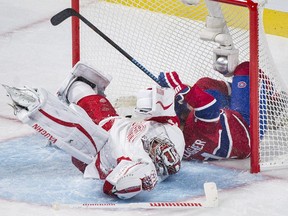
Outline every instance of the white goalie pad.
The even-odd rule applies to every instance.
[[[228,77],[232,76],[235,69],[239,63],[239,50],[231,47],[230,48],[222,47],[218,47],[213,50],[213,66],[214,70],[218,71],[226,77]]]
[[[219,72],[225,76],[225,77],[229,77],[233,75],[234,70],[239,63],[239,50],[235,48],[232,37],[230,33],[223,15],[219,2],[209,1],[211,0],[205,0],[205,2],[209,12],[209,15],[207,16],[205,28],[203,30],[200,35],[200,38],[205,41],[210,41],[215,42],[219,44],[219,46],[213,50],[213,69]]]
[[[74,67],[72,74],[73,75],[77,77],[82,77],[86,79],[97,86],[97,90],[101,92],[105,92],[104,91],[109,84],[112,79],[112,77],[108,74],[106,74],[89,66],[88,65],[81,62],[78,62]]]
[[[71,104],[72,108],[61,102],[55,96],[43,89],[38,89],[37,94],[38,98],[37,102],[38,104],[33,110],[21,109],[16,114],[20,121],[29,125],[37,132],[49,140],[53,144],[62,149],[72,156],[85,163],[89,164],[107,141],[109,134],[103,129],[91,120],[83,109],[75,104]]]
[[[216,36],[221,34],[225,34],[225,30],[224,30],[226,26],[226,22],[225,22],[224,18],[220,17],[207,16],[206,21],[205,29],[201,32],[200,37],[203,40],[208,41],[212,41],[217,42],[216,40]]]
[[[158,86],[154,86],[151,88],[139,91],[136,97],[137,97],[137,101],[135,111],[137,114],[148,115],[148,117],[170,116],[176,116],[176,114],[174,108],[174,101],[175,93],[173,89],[169,88],[163,88]]]
[[[74,82],[78,80],[79,77],[83,78],[88,82],[90,83],[92,88],[94,89],[95,93],[104,95],[104,92],[107,86],[109,85],[112,78],[109,74],[106,74],[89,66],[88,65],[81,62],[78,62],[73,68],[71,74],[68,75],[57,92],[58,98],[62,101],[68,104],[70,103],[67,97],[69,89]]]

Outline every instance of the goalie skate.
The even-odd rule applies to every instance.
[[[67,76],[69,77],[66,78],[57,92],[58,98],[63,102],[70,104],[70,102],[68,99],[68,93],[72,84],[76,82],[76,81],[80,81],[85,83],[91,86],[91,87],[95,92],[97,94],[105,95],[104,92],[106,88],[109,84],[112,79],[113,78],[109,75],[96,70],[91,67],[84,64],[80,62],[78,62],[74,67],[72,73]]]
[[[36,108],[40,103],[39,96],[38,98],[36,90],[29,88],[26,87],[22,88],[11,87],[3,84],[2,85],[5,89],[7,92],[8,97],[10,97],[12,101],[12,105],[10,105],[14,108],[14,112],[15,114],[18,112],[22,109],[25,109],[30,111]]]

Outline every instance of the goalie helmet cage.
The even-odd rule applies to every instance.
[[[179,0],[71,0],[73,8],[86,18],[123,49],[144,66],[157,77],[160,71],[177,71],[185,82],[192,84],[202,77],[207,76],[212,78],[230,80],[219,73],[213,70],[213,50],[220,45],[214,42],[200,39],[200,34],[205,28],[207,15],[225,18],[227,32],[232,38],[234,47],[239,50],[239,62],[250,61],[250,124],[251,146],[250,169],[253,174],[261,170],[288,166],[288,120],[286,88],[273,62],[267,43],[262,20],[265,0],[201,0],[197,5],[185,5]],[[120,112],[126,109],[120,106],[129,104],[129,99],[134,100],[133,95],[137,90],[156,84],[152,80],[103,39],[84,24],[79,22],[78,17],[72,17],[72,65],[80,60],[101,71],[111,74],[113,79],[105,91],[107,96]]]

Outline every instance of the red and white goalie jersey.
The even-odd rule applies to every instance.
[[[143,190],[149,190],[153,189],[156,183],[160,182],[170,175],[177,173],[180,169],[185,144],[183,134],[179,127],[179,120],[174,110],[173,91],[169,89],[165,90],[157,87],[141,91],[138,96],[136,111],[141,114],[144,114],[144,118],[132,118],[119,117],[107,98],[101,95],[91,95],[84,97],[76,103],[77,105],[85,110],[92,120],[98,125],[105,129],[109,134],[107,141],[96,155],[92,163],[87,165],[74,158],[74,165],[84,172],[84,177],[88,178],[105,179],[103,189],[106,194],[117,195],[119,198],[126,199],[131,197]]]
[[[109,118],[108,124],[113,124],[109,130],[109,137],[107,142],[99,152],[92,163],[85,168],[84,177],[90,177],[102,179],[105,179],[110,172],[117,166],[121,160],[128,160],[136,162],[141,162],[153,164],[152,160],[148,153],[149,149],[146,149],[145,143],[146,141],[150,142],[153,138],[157,137],[163,140],[167,139],[171,141],[177,150],[177,151],[181,157],[181,160],[184,150],[184,141],[182,131],[179,129],[178,124],[174,124],[174,118],[168,118],[166,123],[149,120],[135,121],[135,119],[115,117],[116,118]],[[156,170],[162,167],[156,167],[150,166]],[[103,123],[103,121],[99,124]]]

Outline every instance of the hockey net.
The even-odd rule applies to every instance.
[[[157,77],[159,72],[176,71],[180,74],[181,79],[190,84],[194,83],[200,78],[206,76],[218,79],[228,79],[213,69],[213,49],[219,46],[219,43],[200,39],[200,34],[205,28],[206,16],[221,16],[225,19],[228,32],[232,38],[234,47],[239,50],[239,62],[251,61],[254,79],[251,83],[251,91],[254,96],[250,94],[251,122],[251,142],[253,146],[251,158],[251,172],[257,172],[261,169],[284,166],[288,166],[288,119],[286,89],[270,55],[262,23],[263,3],[250,0],[224,0],[214,1],[202,0],[196,5],[185,5],[179,0],[72,0],[72,6],[117,44]],[[73,47],[74,63],[80,60],[93,66],[97,69],[112,75],[113,79],[106,91],[106,95],[117,108],[119,112],[125,114],[126,107],[134,103],[134,94],[140,89],[148,87],[156,83],[102,38],[85,25],[80,22],[80,46],[78,46],[77,20],[74,24]],[[266,76],[257,76],[258,67],[264,72]],[[268,91],[259,91],[264,87]]]

